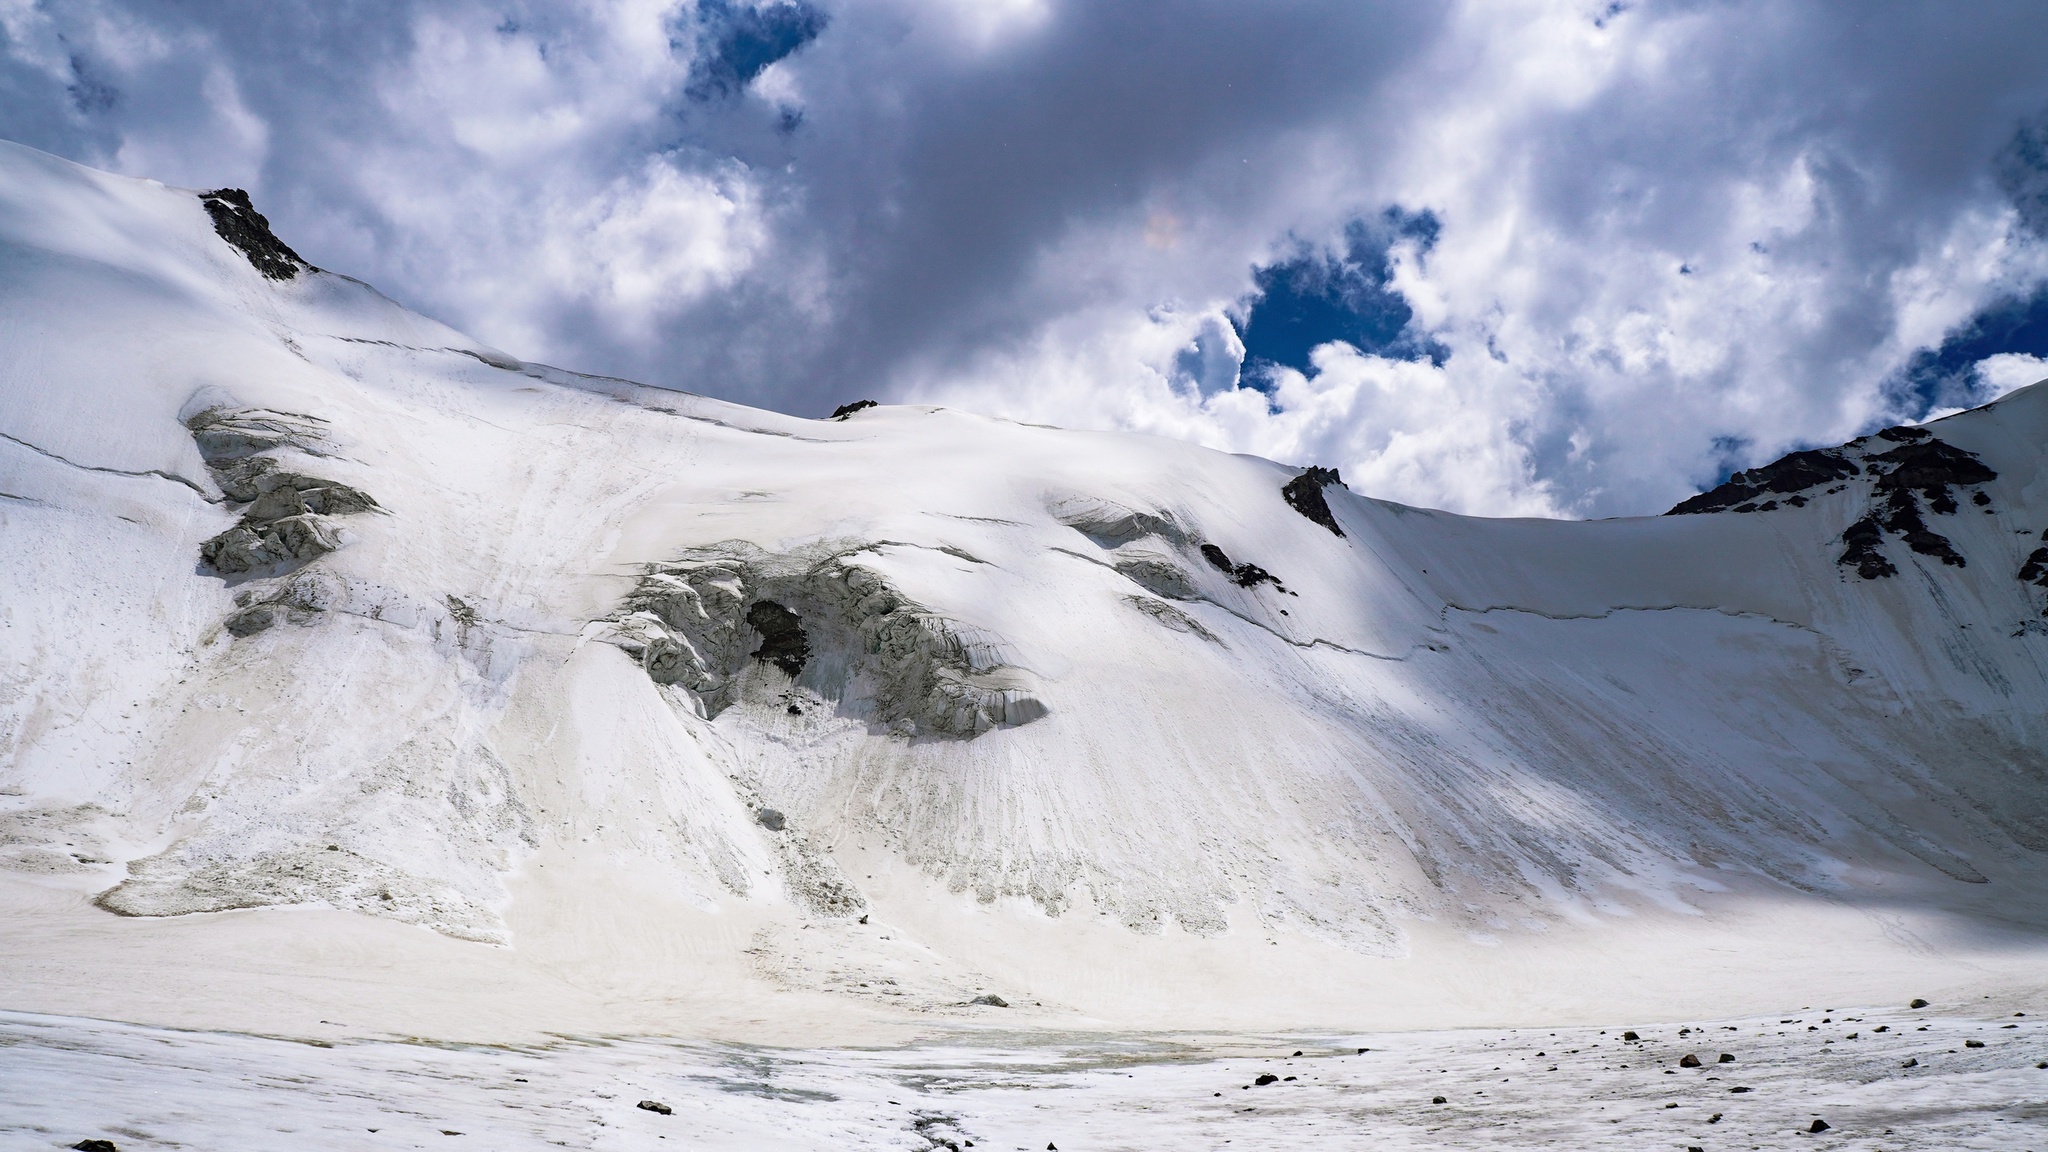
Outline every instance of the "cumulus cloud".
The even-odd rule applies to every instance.
[[[1330,463],[1368,494],[1483,513],[1601,515],[1658,511],[1729,468],[1999,394],[2048,356],[2048,76],[2037,68],[2048,34],[2031,4],[1891,4],[1880,13],[1747,1],[1618,3],[1565,0],[1088,4],[1064,0],[674,0],[188,5],[165,0],[0,1],[0,134],[94,164],[195,186],[246,185],[297,249],[521,355],[814,414],[855,397],[936,400],[1040,421],[1143,430],[1299,463]]]

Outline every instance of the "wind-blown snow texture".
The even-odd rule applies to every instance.
[[[975,959],[928,932],[901,988],[836,974],[805,950],[873,910],[869,880],[891,868],[1046,934],[1081,923],[1176,939],[1242,937],[1398,958],[1425,924],[1489,945],[1632,917],[1716,914],[1737,897],[1944,912],[2035,932],[2048,889],[2047,592],[2021,576],[2048,530],[2048,388],[1860,447],[1751,510],[1581,523],[1475,519],[1377,501],[1273,463],[1141,436],[1068,432],[933,408],[876,407],[817,422],[517,361],[327,271],[272,277],[219,235],[199,192],[100,174],[9,144],[0,156],[0,875],[138,918],[316,904],[518,948],[516,882],[563,852],[722,916],[753,909],[782,927],[703,942],[775,983],[942,1011],[986,989]],[[1924,482],[1878,452],[1939,443],[1956,483]]]

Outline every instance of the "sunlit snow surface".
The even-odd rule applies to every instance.
[[[814,1051],[581,1037],[520,1049],[383,1041],[300,1042],[235,1034],[169,1031],[58,1017],[0,1013],[0,1140],[9,1148],[50,1148],[97,1136],[127,1148],[277,1149],[661,1149],[1010,1149],[1415,1148],[1787,1148],[1808,1137],[1815,1118],[1830,1125],[1820,1146],[1865,1149],[2020,1149],[2048,1147],[2048,1034],[2032,1016],[1805,1009],[1781,1017],[1637,1028],[1641,1042],[1622,1041],[1622,1027],[1216,1038],[983,1034],[895,1049]],[[637,1107],[644,1099],[670,1107],[668,1116]],[[1701,1068],[1680,1068],[1684,1055],[1699,1055]]]

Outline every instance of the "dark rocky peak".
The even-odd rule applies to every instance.
[[[839,405],[831,414],[830,419],[843,420],[860,411],[870,408],[878,407],[878,403],[872,400],[863,399]]]
[[[1287,503],[1303,516],[1326,528],[1339,537],[1344,536],[1327,504],[1322,489],[1331,484],[1343,485],[1337,469],[1311,466],[1283,486],[1282,494]]]
[[[255,210],[247,191],[234,188],[222,188],[200,194],[200,198],[221,238],[242,252],[256,270],[268,278],[283,281],[292,279],[301,271],[317,271],[273,233],[266,218]]]
[[[1915,553],[1936,558],[1947,566],[1967,567],[1967,561],[1950,540],[1929,528],[1919,503],[1922,497],[1936,514],[1951,515],[1959,511],[1953,486],[1975,486],[1997,479],[1998,474],[1971,453],[1944,442],[1923,429],[1902,427],[1883,430],[1875,437],[1900,446],[1865,457],[1866,469],[1876,475],[1870,511],[1843,533],[1844,550],[1837,563],[1854,567],[1865,580],[1896,575],[1897,568],[1881,553],[1883,531],[1899,535]],[[1981,491],[1973,494],[1973,503],[1988,510],[1989,496]]]
[[[1952,484],[1966,486],[1986,483],[1996,479],[1998,474],[1980,461],[1975,455],[1927,435],[1886,452],[1868,457],[1873,470],[1883,464],[1890,468],[1877,482],[1876,489],[1881,495],[1903,490],[1916,491],[1927,498],[1936,512],[1951,515],[1957,508],[1951,489]]]
[[[1807,503],[1804,494],[1811,489],[1861,474],[1859,466],[1849,458],[1844,447],[1795,451],[1769,464],[1735,473],[1727,482],[1675,505],[1666,515],[1710,513],[1731,510],[1740,512],[1772,510],[1779,505],[1769,495],[1787,495],[1786,503],[1796,507]]]

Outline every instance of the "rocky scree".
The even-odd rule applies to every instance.
[[[881,573],[855,559],[864,548],[772,555],[752,545],[735,542],[694,551],[677,561],[651,566],[612,617],[611,638],[657,682],[689,690],[707,716],[715,716],[738,699],[741,682],[751,669],[766,664],[792,680],[800,678],[826,698],[849,701],[883,727],[903,735],[926,733],[965,737],[1034,721],[1047,713],[1030,673],[1010,660],[1005,640],[915,603]]]
[[[1340,538],[1345,535],[1336,522],[1323,493],[1324,488],[1333,484],[1343,486],[1337,469],[1311,466],[1283,486],[1282,495],[1286,502],[1304,517],[1326,528]]]
[[[289,448],[315,457],[327,455],[323,420],[261,409],[213,407],[192,416],[187,423],[207,467],[229,502],[245,506],[237,525],[201,543],[200,559],[203,569],[234,582],[286,575],[341,546],[332,518],[381,510],[373,497],[351,486],[289,470],[267,452]],[[310,614],[324,611],[329,597],[317,582],[293,581],[264,591],[246,590],[237,596],[238,611],[227,619],[226,628],[237,637],[255,634],[286,618],[302,621]]]
[[[200,194],[200,199],[221,238],[241,252],[255,269],[268,278],[285,281],[295,278],[300,271],[318,271],[278,238],[272,231],[266,218],[255,210],[247,191],[235,188],[222,188]]]
[[[1835,448],[1798,451],[1767,465],[1734,474],[1726,483],[1674,506],[1666,515],[1722,512],[1766,512],[1807,505],[1815,489],[1827,484],[1820,496],[1840,492],[1852,478],[1871,477],[1871,499],[1865,514],[1845,528],[1840,538],[1844,548],[1837,562],[1867,580],[1896,576],[1898,569],[1882,548],[1887,533],[1901,537],[1913,552],[1938,559],[1947,566],[1966,567],[1968,562],[1948,538],[1932,530],[1923,514],[1922,501],[1936,515],[1954,515],[1959,509],[1955,488],[1974,487],[1997,479],[1997,474],[1973,454],[1942,441],[1922,427],[1893,427]],[[1972,504],[1988,511],[1991,497],[1980,489],[1971,494]]]

